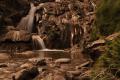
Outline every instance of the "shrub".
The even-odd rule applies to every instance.
[[[113,80],[113,78],[120,78],[119,74],[120,76],[120,37],[110,42],[108,42],[106,46],[108,47],[106,51],[107,52],[103,54],[98,60],[95,65],[92,75],[93,79],[96,78],[96,79],[94,80],[98,79],[99,80],[102,80],[100,79],[105,80]],[[104,78],[106,79],[102,79],[103,77]]]
[[[98,29],[100,33],[100,34],[104,36],[109,35],[115,32],[120,31],[120,13],[119,15],[120,11],[120,0],[114,0],[116,1],[112,0],[101,0],[101,2],[97,9],[96,18],[95,25],[97,30],[98,27]]]

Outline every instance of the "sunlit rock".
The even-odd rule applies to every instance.
[[[67,58],[61,58],[56,60],[55,59],[55,63],[70,63],[71,61],[71,59]]]

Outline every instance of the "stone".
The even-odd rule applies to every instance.
[[[38,70],[39,72],[43,72],[47,70],[47,67],[39,67]]]
[[[21,74],[18,74],[18,78],[14,77],[17,79],[15,80],[31,80],[35,78],[39,73],[38,68],[37,67],[33,67],[30,69],[28,69],[21,71]]]
[[[38,56],[38,54],[35,54],[31,51],[25,51],[25,52],[14,54],[17,56],[15,57],[24,58],[32,58]]]
[[[19,67],[23,69],[23,68],[26,69],[24,68],[29,68],[33,66],[31,63],[27,63],[23,64]]]
[[[81,73],[82,72],[77,70],[75,71],[66,71],[69,73],[75,76],[79,76]]]
[[[61,0],[55,0],[55,2],[61,2]]]
[[[54,75],[54,79],[52,80],[66,80],[64,76],[60,75]]]
[[[62,64],[61,63],[60,68],[64,70],[69,70],[71,68],[70,65],[66,64]]]
[[[2,64],[0,64],[0,68],[7,67],[8,67],[8,65],[4,63]]]
[[[0,53],[0,62],[2,62],[9,59],[9,55],[5,53]]]
[[[77,80],[92,80],[90,79],[91,75],[91,70],[88,70],[84,72],[79,76],[78,75]]]
[[[76,66],[76,69],[79,69],[83,67],[88,67],[89,66],[91,62],[89,61],[86,62],[78,66]]]
[[[44,59],[39,60],[36,64],[36,66],[47,66],[46,60]]]
[[[67,58],[60,58],[56,60],[55,59],[55,63],[70,63],[71,61],[71,59]]]

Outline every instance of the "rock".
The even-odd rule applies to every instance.
[[[24,52],[15,54],[16,57],[23,58],[32,58],[38,56],[38,54],[35,54],[31,51],[28,51]]]
[[[2,62],[9,59],[9,55],[4,53],[0,53],[0,62]]]
[[[66,80],[64,76],[60,75],[54,75],[54,79],[52,80]]]
[[[21,73],[18,78],[15,79],[17,80],[31,80],[35,78],[39,73],[38,68],[36,67],[32,67],[31,69],[25,70],[22,72]]]
[[[9,66],[6,64],[0,64],[0,68],[7,67]]]
[[[6,36],[5,34],[5,40],[9,40],[8,39],[12,41],[26,41],[30,40],[31,37],[29,33],[24,30],[17,30],[13,29],[15,30],[9,30],[9,32],[7,32]],[[13,36],[17,35],[17,37],[15,37]],[[18,34],[19,32],[19,36]]]
[[[107,42],[103,39],[98,39],[100,40],[97,40],[89,44],[88,44],[86,48],[92,48],[105,44]]]
[[[71,68],[70,65],[66,64],[62,64],[61,63],[60,68],[67,71],[68,70]]]
[[[89,71],[86,71],[79,76],[78,79],[79,80],[92,80],[90,78],[91,74],[90,76],[91,72],[91,70],[87,70]]]
[[[61,2],[61,0],[55,0],[55,2]]]
[[[33,63],[39,61],[40,58],[31,58],[29,59],[28,60],[28,61],[33,62]]]
[[[54,80],[54,77],[52,73],[49,73],[47,76],[43,77],[44,78],[40,80]]]
[[[47,66],[46,60],[44,59],[39,60],[36,64],[36,66]]]
[[[89,67],[89,66],[91,62],[89,61],[86,62],[78,66],[76,66],[76,69],[79,69],[83,67]]]
[[[81,73],[82,72],[77,70],[75,71],[66,71],[69,73],[75,76],[79,76]]]
[[[5,11],[0,11],[0,13],[3,13],[1,14],[4,18],[8,18],[10,20],[11,19],[12,20],[12,24],[10,25],[17,24],[21,18],[22,17],[26,15],[29,10],[30,6],[29,5],[29,1],[27,0],[15,0],[11,1],[7,0],[2,0],[1,2],[0,0],[0,5],[1,9],[0,7],[1,10],[4,9]],[[9,22],[4,20],[3,22],[7,23],[4,25],[8,24],[9,25],[11,24]]]
[[[55,1],[53,0],[33,0],[38,3],[43,3]]]
[[[119,38],[120,32],[116,32],[118,33],[115,33],[111,35],[109,35],[108,37],[104,38],[109,41],[116,39],[118,36]]]
[[[45,67],[39,67],[38,70],[40,72],[46,71],[47,69],[47,67],[43,66]]]
[[[17,71],[17,72],[12,74],[12,76],[13,80],[15,80],[19,78],[22,74],[22,72],[26,69],[24,69]]]
[[[23,64],[19,67],[23,69],[32,67],[33,65],[30,63],[27,63]]]
[[[61,58],[56,60],[55,59],[55,63],[70,63],[71,61],[71,59],[67,58]]]

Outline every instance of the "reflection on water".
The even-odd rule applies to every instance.
[[[40,58],[47,57],[52,57],[53,59],[62,58],[70,58],[70,53],[66,51],[62,50],[52,49],[54,50],[48,49],[41,49],[43,50],[38,50],[34,51],[34,52],[39,54]]]

